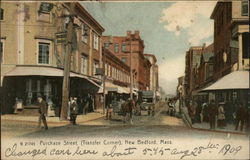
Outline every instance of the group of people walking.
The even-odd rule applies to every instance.
[[[211,100],[209,104],[205,103],[196,102],[191,102],[188,108],[189,114],[190,117],[193,124],[195,123],[208,122],[209,122],[210,126],[210,129],[216,129],[216,125],[219,128],[223,128],[227,126],[227,123],[234,122],[235,124],[235,130],[239,130],[238,129],[240,125],[240,130],[243,131],[244,127],[248,129],[249,127],[249,111],[248,111],[246,106],[244,106],[242,102],[235,103],[233,104],[234,110],[231,115],[229,110],[226,105],[229,105],[222,102],[220,103],[216,103],[215,100]],[[217,121],[217,125],[216,124]]]
[[[90,95],[87,98],[79,100],[77,97],[70,97],[68,104],[68,109],[67,113],[68,113],[67,117],[70,122],[72,125],[76,125],[76,122],[77,116],[80,112],[80,109],[82,109],[82,113],[85,114],[88,112],[94,111],[93,100]],[[38,95],[37,100],[38,111],[39,113],[38,128],[41,128],[41,123],[43,123],[45,131],[46,130],[48,129],[46,118],[48,111],[48,103],[43,99],[41,95]],[[81,106],[83,107],[80,107]]]

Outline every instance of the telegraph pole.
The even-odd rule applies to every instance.
[[[63,78],[62,95],[62,105],[61,109],[60,118],[61,120],[65,120],[67,119],[68,103],[69,97],[69,93],[70,85],[69,87],[70,81],[69,79],[70,75],[70,62],[71,58],[72,46],[73,22],[73,12],[75,4],[76,3],[72,2],[70,4],[70,9],[69,22],[67,30],[66,43],[66,51],[64,57],[64,67]]]
[[[133,80],[132,65],[132,37],[129,38],[131,38],[130,41],[130,97],[132,101],[133,98]]]

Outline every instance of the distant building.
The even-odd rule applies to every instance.
[[[157,63],[157,59],[156,59],[155,55],[151,54],[144,54],[145,58],[146,58],[150,61],[151,65],[150,70],[150,85],[149,90],[157,91],[159,90],[158,73],[158,67],[156,63]]]
[[[194,74],[195,80],[195,90],[199,90],[212,83],[213,79],[213,54],[214,56],[213,44],[212,44],[208,46],[205,45],[203,46],[201,56],[200,63],[199,67],[195,69],[195,76]]]
[[[185,88],[186,98],[192,98],[192,93],[195,89],[195,72],[197,69],[199,67],[201,58],[202,50],[203,47],[202,46],[199,46],[195,47],[190,47],[189,51],[186,52],[186,56],[185,61],[186,61],[185,68]]]
[[[144,54],[144,41],[140,38],[140,34],[138,30],[133,33],[131,31],[127,31],[127,35],[125,36],[103,36],[102,38],[102,42],[105,48],[106,48],[112,51],[118,58],[124,62],[129,66],[133,65],[132,66],[132,73],[133,79],[132,77],[133,84],[133,88],[136,90],[145,90],[150,87],[147,78],[148,78],[145,74],[147,69],[150,69],[149,64],[145,59]],[[130,54],[132,51],[132,63],[130,60]],[[111,46],[108,42],[112,42]]]

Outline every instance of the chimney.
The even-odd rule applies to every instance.
[[[131,31],[129,29],[127,32],[127,36],[130,36],[131,35]]]
[[[135,30],[134,35],[135,35],[135,39],[139,39],[139,34],[141,33],[137,30]]]

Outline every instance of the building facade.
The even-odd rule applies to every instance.
[[[127,31],[127,35],[125,36],[103,36],[102,38],[102,42],[105,48],[106,48],[112,51],[118,58],[124,62],[129,66],[132,66],[132,78],[133,88],[136,90],[145,90],[150,87],[149,86],[149,82],[148,84],[149,77],[145,75],[147,69],[150,69],[149,64],[145,59],[144,54],[144,43],[142,39],[141,40],[139,31],[135,31],[133,34],[131,31]],[[131,56],[132,61],[130,61],[130,54],[132,57]],[[111,45],[108,44],[112,41]]]
[[[213,78],[215,82],[210,88],[214,87],[221,82],[225,85],[219,85],[222,87],[212,93],[216,94],[215,95],[215,100],[218,102],[225,102],[227,106],[232,114],[235,110],[235,103],[241,102],[250,109],[249,88],[249,2],[245,0],[240,1],[222,2],[217,2],[210,18],[214,20],[214,74]],[[230,82],[226,79],[235,79],[234,75],[241,75],[237,79],[242,81],[240,82],[236,81]],[[242,87],[241,84],[246,84]]]
[[[192,98],[192,93],[195,89],[195,72],[197,68],[198,68],[200,64],[200,60],[202,51],[202,46],[198,46],[196,47],[192,47],[186,52],[185,63],[185,88],[186,98]]]
[[[24,107],[34,104],[37,96],[41,94],[47,101],[52,101],[57,107],[61,107],[62,84],[64,61],[64,55],[66,51],[66,40],[67,28],[69,21],[70,8],[69,3],[53,2],[31,2],[27,3],[23,2],[1,2],[1,9],[3,12],[1,22],[1,41],[2,51],[1,73],[2,85],[5,95],[3,100],[5,108],[2,113],[11,113],[16,99],[22,99]],[[101,78],[95,75],[96,70],[101,64],[102,60],[101,51],[100,38],[104,29],[84,8],[80,3],[75,3],[73,11],[76,16],[73,17],[74,27],[72,34],[72,46],[74,50],[71,55],[70,66],[70,96],[76,96],[80,99],[85,93],[94,94],[98,91],[99,87],[97,83],[101,83]]]
[[[214,81],[226,75],[231,72],[236,70],[240,70],[249,69],[249,2],[245,0],[240,1],[224,2],[218,2],[215,7],[211,16],[214,21],[214,52],[215,56],[214,61],[215,59],[214,66]]]
[[[155,56],[156,55],[150,54],[144,54],[145,58],[146,58],[150,61],[151,65],[150,70],[150,85],[149,90],[157,91],[159,90],[158,75],[158,71],[157,60]]]

